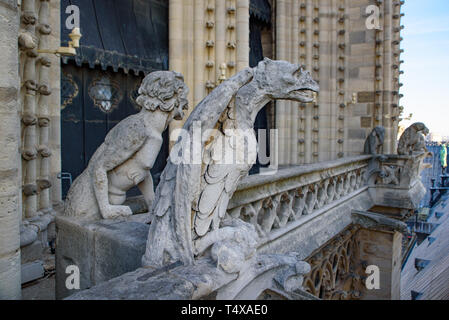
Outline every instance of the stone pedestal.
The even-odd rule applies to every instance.
[[[76,290],[68,290],[65,283],[69,274],[65,274],[67,266],[78,266],[80,273],[80,290],[87,289],[101,283],[135,270],[141,267],[141,259],[145,251],[147,237],[150,226],[142,222],[124,221],[112,221],[106,220],[95,222],[81,222],[65,217],[57,216],[56,221],[56,231],[57,235],[56,250],[56,296],[59,300],[74,294]]]
[[[414,210],[418,208],[420,202],[427,192],[420,179],[420,175],[423,168],[423,161],[427,155],[423,153],[412,156],[384,155],[375,157],[370,164],[368,171],[369,192],[373,200],[374,205],[378,206],[408,210]]]
[[[366,272],[374,272],[368,267],[376,267],[379,272],[379,288],[368,288],[367,284],[363,287],[362,295],[364,300],[395,300],[400,299],[400,287],[402,256],[402,241],[403,233],[407,231],[407,226],[404,222],[391,218],[387,217],[383,214],[368,212],[359,212],[355,211],[352,213],[354,224],[361,227],[357,234],[358,259],[362,268],[361,273],[362,278],[372,276],[373,274],[366,274]],[[362,281],[366,284],[366,280]]]

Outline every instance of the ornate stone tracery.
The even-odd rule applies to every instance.
[[[359,228],[356,226],[350,226],[340,234],[323,247],[316,251],[310,258],[306,260],[311,266],[311,272],[305,277],[304,286],[305,290],[318,298],[325,300],[348,300],[361,299],[361,278],[357,273],[359,267],[357,259],[359,249],[356,235]]]
[[[267,236],[274,230],[283,228],[291,222],[296,221],[315,212],[336,201],[362,188],[365,184],[364,177],[367,166],[367,162],[346,170],[338,174],[333,174],[329,171],[319,172],[324,180],[310,182],[283,192],[270,194],[262,199],[252,202],[238,205],[232,204],[228,212],[229,216],[235,218],[239,217],[245,221],[254,225],[261,236]],[[273,183],[273,189],[277,189],[275,180]]]

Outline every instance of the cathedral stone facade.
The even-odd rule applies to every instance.
[[[293,235],[305,243],[309,234],[314,244],[303,244],[303,259],[311,264],[313,273],[306,280],[307,291],[318,298],[358,298],[363,289],[347,289],[347,282],[329,283],[324,276],[322,264],[331,263],[335,256],[342,257],[340,269],[348,273],[351,260],[350,248],[362,245],[355,257],[366,260],[370,255],[382,263],[394,263],[389,268],[388,288],[396,287],[398,279],[397,260],[400,255],[400,227],[394,225],[370,230],[370,224],[351,211],[355,207],[362,211],[377,208],[374,212],[403,217],[413,209],[411,205],[388,205],[390,200],[380,200],[371,194],[361,180],[369,165],[367,156],[362,156],[366,139],[376,126],[385,127],[383,154],[396,154],[398,129],[402,110],[400,103],[401,29],[401,0],[150,0],[141,8],[132,0],[116,0],[117,7],[107,9],[106,0],[77,1],[51,0],[0,0],[0,119],[0,138],[0,298],[21,299],[21,282],[42,272],[42,252],[55,240],[55,218],[62,209],[65,194],[70,184],[82,171],[108,131],[129,114],[134,113],[136,89],[145,75],[156,70],[172,70],[183,74],[190,91],[188,113],[220,84],[248,66],[253,67],[265,57],[276,60],[284,60],[302,65],[321,86],[313,103],[282,101],[269,103],[258,116],[255,128],[278,130],[278,139],[269,146],[278,153],[280,167],[290,172],[284,176],[290,188],[269,195],[260,204],[254,188],[272,184],[279,191],[284,180],[252,177],[239,188],[228,209],[238,215],[250,210],[262,211],[291,209],[298,196],[317,203],[301,209],[324,213],[320,219],[330,226],[337,216],[342,219],[327,230],[327,236],[318,236],[317,221],[295,227],[285,240]],[[80,11],[82,39],[76,56],[56,55],[57,48],[69,46],[66,19],[70,17],[66,10],[69,5],[77,5]],[[171,144],[167,137],[184,123],[178,121],[171,124],[154,173],[157,182]],[[285,223],[274,220],[261,225],[268,236],[294,218],[287,213]],[[365,298],[396,298],[399,292],[385,290],[380,294],[366,293]],[[370,249],[377,234],[385,257],[377,257]],[[271,235],[273,240],[264,244],[262,250],[282,248],[282,241]],[[338,200],[335,218],[324,219],[333,212],[327,205]],[[327,201],[319,195],[324,189],[328,192]],[[307,176],[298,186],[295,178]],[[90,17],[99,18],[94,28]],[[336,269],[326,276],[334,277]],[[394,158],[393,163],[406,161]],[[380,190],[382,182],[373,189]]]

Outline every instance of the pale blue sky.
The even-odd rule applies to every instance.
[[[434,132],[449,136],[449,0],[406,0],[402,10],[405,15],[402,19],[402,23],[405,27],[402,33],[403,38],[402,47],[405,51],[400,58],[405,61],[401,68],[406,73],[400,77],[404,85],[401,92],[405,95],[400,104],[405,107],[404,115],[414,114],[412,122],[423,122]],[[408,121],[402,124],[410,124]]]

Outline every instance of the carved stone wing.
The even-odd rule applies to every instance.
[[[235,191],[237,185],[240,178],[247,173],[248,165],[225,164],[213,160],[204,168],[202,176],[202,188],[198,200],[198,205],[195,209],[193,220],[194,220],[194,230],[199,237],[204,236],[209,230],[213,221],[214,223],[214,229],[218,229],[220,220],[224,218],[230,198]],[[223,139],[225,143],[229,143],[228,138],[223,135]]]
[[[203,164],[187,163],[176,164],[171,161],[174,155],[171,155],[167,165],[161,177],[161,181],[156,192],[156,197],[153,208],[155,216],[149,232],[146,253],[143,259],[143,265],[159,267],[169,262],[181,261],[185,264],[192,264],[194,260],[192,238],[192,216],[195,212],[193,209],[194,203],[200,193]],[[251,69],[245,69],[219,86],[198,105],[187,120],[183,129],[193,137],[194,127],[203,131],[214,129],[223,113],[239,89],[252,79],[253,74]],[[172,150],[180,150],[184,152],[186,148],[190,148],[192,154],[194,150],[192,144],[184,144],[180,139]],[[204,147],[205,141],[203,140],[200,146]],[[198,159],[203,159],[202,153]]]

